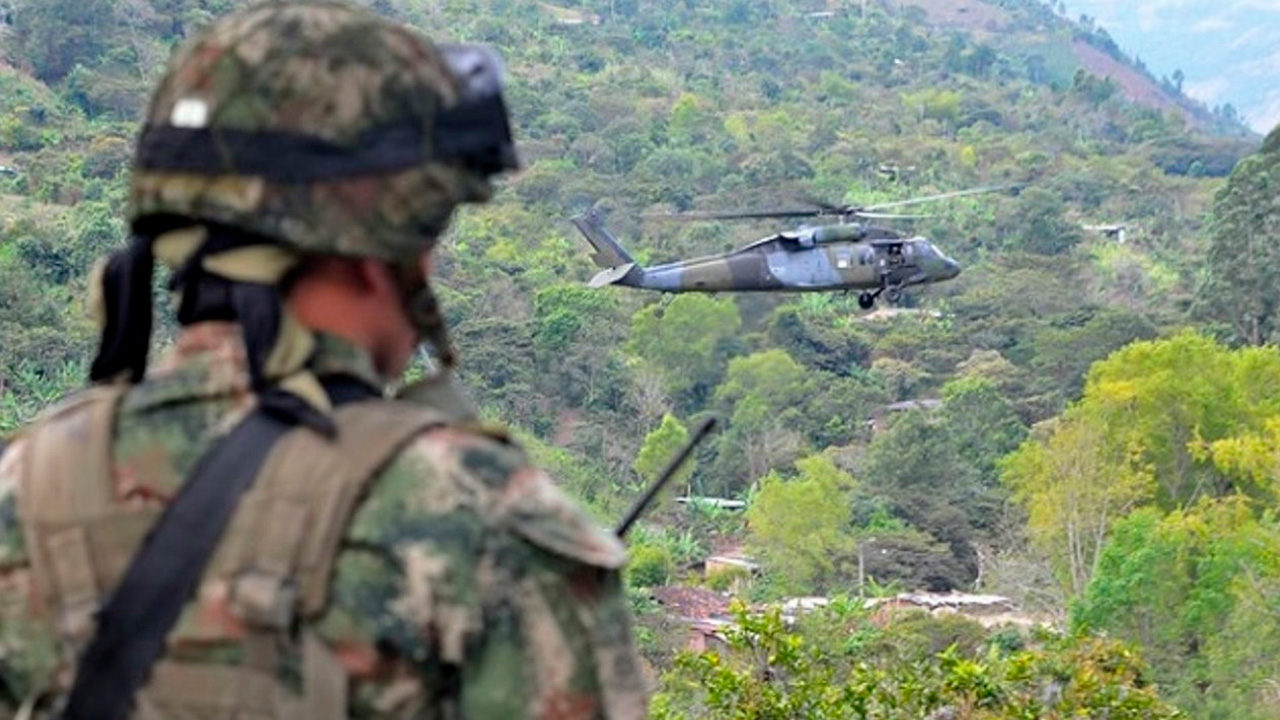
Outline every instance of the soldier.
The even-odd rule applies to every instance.
[[[102,337],[88,387],[48,410],[15,437],[0,461],[0,673],[24,716],[79,718],[642,718],[646,713],[645,690],[619,574],[625,549],[553,485],[505,434],[482,425],[451,379],[453,357],[428,280],[433,247],[459,203],[488,201],[490,176],[516,167],[496,55],[477,46],[439,45],[356,7],[313,1],[259,6],[225,16],[179,49],[151,99],[131,177],[131,244],[97,266],[94,284]],[[153,263],[167,265],[181,332],[163,359],[148,367]],[[421,340],[435,346],[440,373],[390,399],[382,389],[402,373]]]

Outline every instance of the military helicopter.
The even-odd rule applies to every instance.
[[[837,216],[839,224],[801,227],[759,239],[736,250],[646,268],[638,265],[606,228],[596,207],[570,219],[595,250],[591,257],[601,271],[587,283],[592,288],[615,285],[665,292],[718,292],[859,291],[859,307],[869,311],[882,293],[890,304],[899,302],[905,287],[942,282],[957,277],[962,268],[925,237],[908,237],[892,229],[852,220],[856,219],[924,217],[919,215],[898,215],[876,212],[887,208],[993,191],[1013,186],[992,186],[868,206],[836,205],[810,200],[816,208],[757,212],[708,212],[658,216],[683,220],[701,220]]]

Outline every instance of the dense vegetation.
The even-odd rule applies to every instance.
[[[935,619],[915,613],[904,615],[872,610],[857,601],[838,597],[831,605],[791,623],[775,609],[757,616],[737,607],[736,624],[725,632],[725,648],[681,656],[655,696],[652,716],[665,720],[717,717],[881,720],[1112,717],[1162,720],[1183,717],[1179,711],[1160,699],[1141,662],[1122,642],[1089,637],[1056,637],[1048,633],[987,632],[977,621],[957,617]]]
[[[508,59],[511,105],[526,167],[489,207],[461,212],[443,252],[440,288],[471,389],[490,416],[510,424],[547,467],[606,521],[614,520],[700,419],[711,412],[725,422],[677,484],[679,493],[747,500],[746,513],[664,502],[634,534],[630,572],[647,655],[670,673],[659,715],[728,706],[673,689],[713,671],[706,656],[671,660],[677,635],[645,594],[655,584],[704,582],[685,569],[708,551],[741,544],[764,565],[761,576],[733,584],[747,600],[902,589],[978,589],[1002,593],[1060,622],[1068,638],[994,637],[894,656],[892,629],[845,628],[835,635],[869,640],[784,660],[801,664],[756,678],[761,692],[794,692],[795,674],[814,673],[854,693],[868,668],[894,667],[924,690],[942,682],[924,713],[948,706],[965,717],[1024,717],[1043,677],[1081,673],[1122,695],[1152,678],[1162,696],[1197,717],[1267,717],[1279,671],[1275,497],[1280,455],[1280,356],[1273,284],[1278,135],[1259,145],[1226,115],[1204,112],[1167,93],[1160,108],[1127,101],[1123,85],[1090,72],[1079,59],[1088,48],[1124,60],[1104,33],[1072,23],[1041,2],[895,2],[582,0],[555,5],[494,0],[376,0],[371,6],[440,35],[497,45]],[[81,379],[94,336],[82,306],[85,273],[94,258],[124,241],[121,209],[137,113],[172,44],[235,2],[224,0],[1,0],[5,59],[0,80],[0,430],[10,429]],[[908,295],[900,312],[865,313],[843,294],[667,297],[583,286],[594,270],[566,216],[596,204],[642,263],[723,250],[787,227],[784,222],[663,224],[641,220],[645,212],[792,206],[803,195],[865,204],[1006,181],[1024,183],[1023,191],[939,202],[911,226],[963,262],[959,279]],[[786,629],[743,625],[785,646],[833,634],[833,627]],[[960,673],[1003,698],[985,705],[955,689]],[[1125,243],[1084,229],[1097,223],[1124,223]],[[1097,632],[1132,644],[1142,661],[1117,644],[1090,645]],[[903,695],[892,701],[905,718],[926,707]],[[1154,696],[1135,716],[1165,716]],[[1103,701],[1096,695],[1060,709],[1065,714]],[[772,717],[761,704],[741,717]]]

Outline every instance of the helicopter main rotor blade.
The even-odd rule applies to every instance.
[[[861,218],[874,219],[921,219],[935,217],[935,215],[929,214],[902,214],[882,213],[857,211],[848,214]]]
[[[643,216],[651,219],[683,221],[690,220],[739,219],[770,218],[810,217],[827,214],[824,210],[783,210],[779,211],[733,212],[692,212],[677,214],[652,214]]]
[[[662,214],[648,215],[644,217],[662,220],[686,221],[697,220],[716,220],[776,218],[798,218],[832,216],[856,217],[870,219],[915,219],[935,217],[929,214],[904,214],[869,212],[846,210],[839,208],[829,209],[746,212],[739,213],[697,212],[678,214]]]
[[[696,212],[647,214],[642,217],[663,220],[687,221],[696,220],[717,220],[783,218],[805,218],[829,216],[845,218],[857,217],[861,218],[908,219],[934,217],[931,215],[885,214],[874,211],[950,198],[993,192],[1022,186],[1015,184],[988,186],[864,206],[847,205],[835,205],[807,195],[802,196],[802,201],[815,205],[817,209],[788,209],[742,212],[700,211]]]
[[[1008,185],[988,186],[944,193],[897,201],[887,202],[866,206],[861,210],[875,210],[933,201],[949,198],[988,193],[1018,187],[1017,183]]]

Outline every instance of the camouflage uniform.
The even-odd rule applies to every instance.
[[[323,580],[323,606],[298,615],[334,661],[335,679],[350,689],[347,709],[324,708],[328,717],[393,718],[642,718],[646,712],[645,688],[619,572],[626,555],[618,540],[598,527],[503,433],[481,426],[445,376],[414,396],[441,421],[405,439],[361,485]],[[141,249],[174,268],[220,282],[272,285],[297,261],[293,249],[411,262],[446,227],[454,204],[487,200],[489,167],[476,172],[476,157],[453,156],[431,143],[448,134],[418,138],[408,159],[375,154],[364,166],[328,177],[273,177],[269,166],[253,177],[228,149],[229,168],[182,166],[186,159],[145,157],[158,146],[144,133],[133,182],[133,228],[150,239]],[[399,118],[436,118],[439,127],[457,120],[439,117],[465,95],[429,43],[364,13],[324,2],[233,14],[180,51],[153,101],[149,126],[193,131],[161,138],[201,144],[201,133],[270,129],[282,148],[301,135],[346,147],[358,146]],[[304,330],[283,313],[266,349],[252,344],[242,322],[205,317],[186,323],[173,348],[151,368],[129,347],[125,364],[95,363],[96,384],[120,392],[110,416],[107,504],[124,519],[153,517],[179,489],[201,456],[270,394],[285,391],[319,416],[336,417],[317,380],[339,373],[377,390],[383,385],[367,352],[335,336]],[[66,588],[40,587],[29,514],[44,486],[27,472],[43,445],[74,473],[83,437],[73,429],[82,410],[73,398],[15,437],[0,462],[0,692],[22,697],[41,687],[65,692],[76,659],[52,597],[66,605]],[[232,596],[225,557],[251,552],[306,524],[292,515],[236,515],[198,589],[168,637],[163,661],[234,669],[247,661],[252,623]],[[118,552],[142,542],[136,527],[85,545],[99,582],[120,575]],[[423,333],[449,367],[448,341],[427,287],[407,295]],[[204,234],[190,230],[191,221],[222,224],[282,242],[208,250]],[[274,679],[287,692],[298,687],[299,647],[286,643]],[[282,717],[269,711],[245,709],[224,689],[218,711],[181,717]],[[106,298],[104,339],[122,322],[120,301]],[[138,710],[133,717],[170,717],[160,704]],[[99,269],[111,278],[123,254]],[[264,478],[289,473],[268,463]]]
[[[423,433],[382,469],[348,528],[333,577],[332,604],[318,621],[317,632],[335,649],[355,683],[353,717],[411,717],[424,699],[422,677],[387,651],[388,639],[407,657],[458,666],[462,718],[638,718],[645,714],[639,662],[631,650],[629,611],[616,574],[625,557],[617,541],[594,526],[515,446],[502,437],[459,429]],[[170,357],[126,397],[119,412],[115,467],[120,501],[144,507],[171,495],[195,460],[251,401],[238,334],[227,324],[211,323],[186,329]],[[4,660],[17,672],[9,683],[20,692],[51,671],[57,656],[50,633],[24,618],[24,557],[21,530],[16,526],[14,489],[24,448],[20,439],[0,461],[0,523]],[[180,652],[218,654],[223,649],[207,638],[233,639],[218,592],[201,592],[204,607],[191,607],[169,641]],[[347,370],[377,382],[363,353],[343,341],[325,336],[316,361],[328,370]]]

